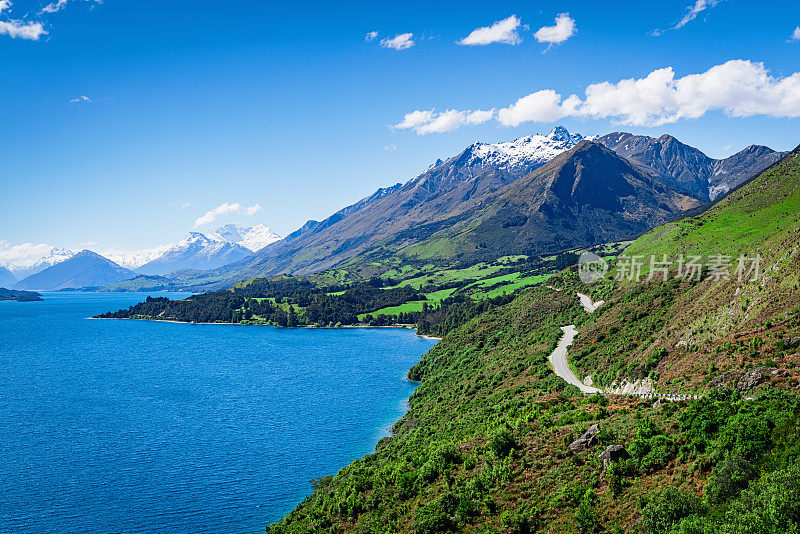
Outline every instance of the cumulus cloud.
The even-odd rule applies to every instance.
[[[483,122],[494,116],[502,126],[515,126],[528,122],[553,122],[567,117],[611,120],[614,124],[653,127],[688,119],[696,119],[712,111],[721,111],[731,117],[741,118],[759,115],[786,118],[800,118],[800,71],[784,78],[772,76],[764,64],[745,60],[732,60],[701,73],[677,77],[671,67],[655,70],[643,78],[624,79],[614,83],[609,81],[588,85],[583,98],[575,94],[565,97],[550,88],[536,91],[497,111],[480,112],[449,110],[440,114],[429,111],[415,111],[406,115],[394,128],[415,130],[418,134],[450,131],[461,126]]]
[[[796,27],[790,38],[788,42],[800,41],[800,26]]]
[[[0,0],[0,13],[1,13],[5,10],[10,8],[12,4],[11,4],[10,0]]]
[[[41,244],[25,243],[13,246],[7,241],[0,240],[0,265],[25,267],[29,267],[51,253],[54,247],[50,245],[42,243]]]
[[[384,146],[384,150],[388,152],[393,152],[397,151],[397,146],[393,144],[389,144]]]
[[[562,13],[556,17],[554,26],[544,26],[534,33],[534,37],[540,42],[547,43],[551,45],[562,43],[571,37],[576,31],[575,21],[570,17],[568,13]]]
[[[413,40],[413,33],[404,33],[394,36],[396,37],[382,39],[380,42],[381,47],[397,50],[404,50],[413,47],[415,43]]]
[[[8,21],[0,21],[0,35],[7,35],[12,38],[16,39],[17,38],[28,40],[38,40],[42,35],[46,35],[48,33],[40,22],[25,23],[17,20],[10,20]]]
[[[497,118],[500,123],[505,126],[516,126],[525,122],[554,122],[564,117],[565,113],[561,95],[549,89],[535,92],[521,98],[511,105],[498,111]]]
[[[219,206],[207,212],[196,220],[194,224],[195,228],[201,226],[214,222],[220,216],[235,214],[243,214],[249,216],[251,216],[261,210],[261,206],[258,204],[248,207],[244,207],[237,203],[224,203]]]
[[[86,104],[93,103],[93,100],[89,97],[85,95],[81,95],[81,96],[74,98],[70,100],[70,103],[74,105]]]
[[[431,133],[442,133],[454,130],[462,126],[479,124],[484,123],[492,119],[494,115],[494,110],[482,111],[484,110],[474,110],[460,111],[452,109],[439,113],[437,113],[432,110],[420,110],[414,111],[405,115],[402,121],[394,126],[395,129],[412,129],[419,135],[423,135]]]
[[[478,28],[472,31],[468,36],[457,42],[457,44],[464,45],[486,45],[494,43],[502,43],[514,45],[520,43],[521,39],[518,33],[520,25],[520,19],[512,14],[509,18],[494,22],[491,26]]]
[[[372,31],[367,33],[365,37],[365,41],[372,41],[376,39],[378,35],[378,31]]]

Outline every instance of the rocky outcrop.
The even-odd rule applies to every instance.
[[[626,381],[614,383],[611,387],[605,390],[606,393],[621,395],[646,395],[654,393],[653,383],[651,379],[648,377],[634,382]]]
[[[611,464],[631,458],[631,456],[625,448],[620,445],[609,445],[598,457],[602,462],[604,469],[607,469]]]
[[[594,446],[598,442],[597,438],[600,433],[600,429],[598,424],[593,424],[578,438],[569,445],[569,450],[575,453],[583,451]]]
[[[785,377],[791,374],[784,370],[780,370],[776,368],[768,367],[756,367],[745,372],[736,385],[736,389],[741,392],[747,391],[755,387],[767,379],[775,377]]]

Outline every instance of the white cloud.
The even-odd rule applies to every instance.
[[[762,63],[739,60],[733,60],[713,67],[702,73],[675,78],[674,70],[670,67],[653,71],[646,78],[622,80],[615,84],[607,82],[590,85],[586,91],[586,98],[577,109],[580,114],[594,118],[611,118],[621,124],[651,126],[673,123],[683,119],[696,119],[713,110],[720,110],[732,117],[746,117],[756,115],[764,115],[789,118],[800,117],[800,72],[784,78],[773,77]]]
[[[72,99],[70,101],[71,104],[77,104],[75,105],[93,103],[93,101],[90,97],[83,95],[80,96]]]
[[[406,33],[400,34],[392,38],[387,38],[380,41],[380,45],[385,48],[388,48],[396,50],[402,50],[410,48],[415,44],[413,40],[413,33]]]
[[[417,111],[407,114],[395,129],[412,129],[419,134],[449,131],[464,125],[484,122],[494,115],[503,126],[515,126],[528,122],[553,122],[566,117],[610,120],[616,124],[652,127],[688,119],[696,119],[712,111],[721,111],[731,117],[741,118],[759,115],[786,118],[800,118],[800,71],[786,77],[773,77],[762,63],[740,60],[732,60],[701,73],[677,77],[671,67],[654,70],[643,78],[597,83],[587,86],[584,98],[573,94],[566,98],[552,89],[539,90],[519,99],[514,103],[495,112],[478,112],[449,110],[440,114],[429,111]]]
[[[378,35],[378,31],[372,31],[367,33],[365,37],[365,41],[372,41],[376,39]]]
[[[22,21],[8,20],[10,21],[0,21],[0,35],[7,35],[13,38],[17,38],[29,40],[38,40],[42,35],[46,35],[48,33],[40,22],[23,23]]]
[[[404,119],[393,128],[398,129],[412,129],[419,135],[424,135],[430,133],[442,133],[454,130],[462,126],[480,124],[491,120],[494,115],[494,110],[482,111],[484,110],[474,110],[460,111],[452,109],[441,113],[437,113],[432,110],[424,111],[415,111],[405,115]]]
[[[64,9],[70,0],[58,0],[43,7],[40,12],[41,14],[50,13],[56,13]],[[93,4],[101,4],[103,0],[84,0],[85,2]]]
[[[244,207],[237,203],[224,203],[219,206],[207,212],[195,221],[194,226],[197,227],[214,222],[220,216],[235,214],[243,214],[249,216],[251,216],[261,210],[261,206],[258,204],[248,207]]]
[[[550,89],[535,92],[521,98],[510,106],[499,110],[497,116],[499,122],[505,126],[516,126],[524,122],[554,122],[564,117],[562,96]]]
[[[40,244],[26,243],[12,246],[9,242],[0,240],[0,265],[25,267],[29,267],[38,261],[50,254],[54,247],[45,243]]]
[[[43,13],[54,13],[59,11],[63,9],[67,4],[68,0],[57,0],[57,2],[51,3],[43,7],[41,11]]]
[[[1,13],[5,10],[10,8],[12,4],[11,4],[10,0],[0,0],[0,13]]]
[[[434,114],[433,110],[416,110],[405,115],[401,122],[393,127],[397,129],[413,129],[424,124],[431,122],[434,118]]]
[[[397,151],[397,146],[393,144],[389,144],[389,145],[384,146],[384,150],[388,152],[393,152]]]
[[[261,205],[259,204],[252,205],[254,206],[244,208],[244,214],[248,216],[252,216],[256,213],[262,209]]]
[[[520,19],[516,15],[512,15],[505,19],[495,22],[491,26],[478,28],[474,30],[465,38],[457,42],[459,45],[486,45],[494,43],[502,43],[515,45],[522,41],[518,33],[520,23]]]
[[[556,17],[554,26],[545,26],[539,29],[534,35],[537,41],[552,44],[559,44],[570,38],[576,31],[575,21],[570,17],[568,13],[562,13]]]
[[[690,22],[697,18],[698,15],[704,11],[717,5],[722,0],[696,0],[693,6],[686,7],[686,12],[679,22],[675,25],[673,29],[680,29]]]
[[[800,41],[800,26],[799,26],[797,27],[796,27],[790,38],[787,42],[789,42]]]

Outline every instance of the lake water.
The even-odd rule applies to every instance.
[[[371,452],[390,424],[401,416],[414,386],[404,379],[407,370],[435,343],[400,329],[277,329],[269,327],[228,325],[196,325],[120,320],[88,320],[91,315],[128,306],[144,299],[144,294],[48,293],[43,303],[0,302],[0,532],[41,534],[92,533],[255,533],[284,515],[310,492],[310,479],[334,473],[354,459]]]

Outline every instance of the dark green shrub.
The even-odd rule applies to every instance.
[[[512,449],[516,448],[517,444],[515,439],[511,431],[504,427],[494,432],[489,441],[489,447],[497,457],[505,457]]]
[[[714,469],[713,475],[704,489],[706,500],[711,504],[719,504],[734,496],[747,486],[750,480],[756,476],[757,472],[750,462],[738,456],[732,456],[732,457],[717,465]]]
[[[642,508],[642,524],[646,532],[650,534],[662,534],[670,532],[674,524],[685,518],[702,511],[702,505],[700,499],[691,493],[679,490],[673,487],[669,487],[655,496]]]

